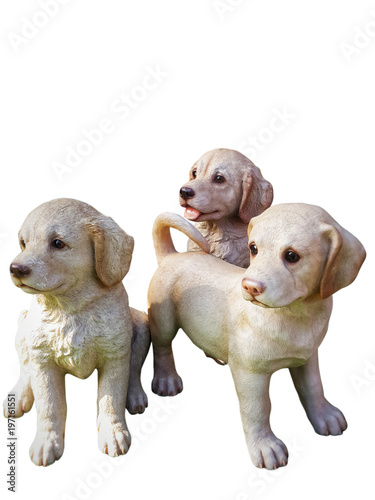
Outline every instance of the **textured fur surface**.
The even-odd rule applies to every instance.
[[[134,242],[112,219],[103,215],[86,203],[69,199],[58,199],[41,205],[28,215],[19,233],[21,252],[11,264],[11,276],[15,285],[33,296],[30,309],[21,313],[16,341],[20,362],[20,379],[12,391],[16,396],[16,418],[30,410],[35,399],[37,411],[37,433],[30,450],[30,457],[36,465],[50,465],[63,454],[66,411],[65,386],[64,380],[67,373],[86,379],[94,370],[98,369],[98,437],[100,450],[112,456],[126,453],[131,441],[125,419],[125,408],[130,371],[132,375],[129,386],[128,408],[132,412],[142,412],[147,404],[147,398],[140,384],[139,374],[150,344],[147,315],[129,308],[128,298],[122,281],[130,266]],[[132,345],[134,353],[131,360]]]
[[[210,253],[221,259],[240,267],[247,267],[249,263],[248,241],[246,231],[247,223],[244,228],[225,220],[219,225],[213,222],[204,222],[196,223],[196,227],[207,240],[213,250]],[[201,249],[191,240],[188,241],[188,251],[195,251]]]

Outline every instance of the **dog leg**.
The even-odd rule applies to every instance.
[[[329,403],[325,398],[319,369],[318,356],[317,350],[314,355],[309,359],[305,365],[299,367],[289,368],[293,381],[301,402],[314,429],[318,434],[325,435],[340,435],[347,429],[347,423],[344,416],[340,410]]]
[[[4,415],[6,418],[11,417],[17,418],[31,410],[34,402],[34,396],[32,391],[29,370],[29,354],[26,340],[24,337],[19,340],[17,350],[20,366],[20,376],[18,381],[9,394],[14,394],[16,399],[15,403],[14,414],[10,415],[8,407],[8,400],[6,399],[3,404],[4,411]],[[19,320],[20,325],[25,319],[27,315],[27,311],[23,311],[20,315]]]
[[[154,363],[154,375],[152,383],[152,391],[160,396],[174,396],[183,391],[183,385],[181,377],[178,374],[175,367],[173,352],[171,346],[158,346],[153,343]]]
[[[14,387],[8,394],[14,394],[16,399],[15,404],[14,413],[10,413],[8,405],[8,399],[4,400],[3,406],[4,410],[4,415],[7,419],[9,417],[16,418],[20,417],[25,413],[29,412],[33,406],[34,400],[34,396],[31,387],[30,375],[21,372],[20,378]]]
[[[149,313],[151,335],[154,355],[154,375],[152,383],[152,391],[161,396],[174,396],[182,392],[183,388],[182,380],[178,374],[175,367],[174,358],[171,344],[178,331],[178,327],[174,324],[173,315],[166,309],[156,311],[156,308],[151,307]]]
[[[133,325],[133,333],[131,349],[130,372],[126,407],[131,414],[143,413],[148,405],[148,399],[146,394],[142,387],[141,380],[141,370],[148,353],[151,341],[151,339],[147,315],[135,309],[130,308]]]
[[[252,461],[256,467],[272,470],[286,465],[288,461],[288,451],[284,443],[275,436],[271,429],[269,420],[271,407],[269,395],[270,374],[262,374],[249,372],[237,366],[231,366],[231,369],[240,405],[240,411],[247,444]]]
[[[113,457],[126,454],[130,446],[131,441],[131,437],[126,424],[125,417],[125,411],[127,391],[129,376],[129,359],[119,358],[121,359],[106,361],[98,368],[98,414],[97,418],[98,432],[98,442],[100,451]]]
[[[65,382],[65,374],[57,368],[45,368],[35,367],[32,372],[31,385],[35,397],[37,413],[37,432],[34,440],[30,448],[30,457],[34,464],[41,466],[51,465],[62,456],[64,447],[64,438],[66,415]]]

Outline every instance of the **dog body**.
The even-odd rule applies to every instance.
[[[246,271],[202,252],[176,253],[168,232],[168,226],[182,231],[205,251],[209,250],[201,234],[185,220],[175,214],[162,214],[155,220],[154,239],[159,266],[150,284],[148,297],[150,326],[154,352],[154,368],[153,391],[160,395],[175,395],[182,391],[182,382],[175,368],[171,343],[179,328],[183,329],[192,341],[208,355],[229,363],[240,402],[242,421],[251,458],[256,466],[271,469],[286,465],[288,456],[287,448],[272,432],[269,422],[270,407],[269,384],[272,373],[282,368],[289,368],[300,399],[315,430],[321,434],[339,435],[347,428],[343,414],[325,399],[319,372],[317,350],[326,333],[332,308],[332,293],[354,281],[365,256],[364,249],[358,240],[340,226],[324,211],[318,207],[300,204],[274,206],[250,222],[249,229],[251,264]]]
[[[209,356],[230,364],[237,363],[251,370],[272,373],[281,368],[297,366],[305,363],[321,343],[327,330],[332,304],[332,298],[307,305],[302,302],[287,307],[288,314],[281,308],[263,308],[250,305],[243,298],[241,283],[244,274],[244,270],[202,252],[171,254],[163,259],[150,285],[150,318],[152,335],[154,324],[162,325],[162,332],[182,328],[190,339]],[[173,302],[169,297],[173,289]],[[309,317],[316,319],[306,322]]]
[[[143,411],[148,401],[140,383],[139,374],[148,350],[150,340],[146,314],[129,308],[127,295],[122,280],[130,266],[134,241],[110,218],[102,215],[91,206],[76,200],[59,199],[45,203],[29,214],[19,233],[22,251],[11,264],[11,276],[15,285],[33,296],[31,308],[21,314],[16,342],[21,368],[20,379],[12,391],[16,396],[16,418],[30,410],[35,399],[37,410],[37,433],[30,450],[31,459],[37,465],[50,465],[63,454],[66,411],[65,388],[65,375],[69,373],[80,378],[87,378],[94,370],[98,369],[98,412],[99,448],[113,457],[126,453],[130,445],[130,438],[125,419],[125,409],[129,377],[132,372],[129,388],[128,406],[132,412]],[[131,346],[137,346],[136,351],[131,362]],[[5,404],[5,417],[9,413]]]
[[[226,261],[241,267],[249,267],[249,254],[247,246],[247,227],[251,218],[261,213],[271,205],[273,198],[273,190],[271,184],[263,178],[260,169],[253,164],[249,159],[237,151],[226,149],[215,149],[204,154],[193,166],[190,171],[189,180],[180,190],[180,203],[185,209],[185,217],[189,220],[195,222],[198,229],[210,243],[210,253]],[[199,250],[198,246],[191,239],[188,244],[188,250]]]

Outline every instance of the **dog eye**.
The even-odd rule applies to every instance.
[[[196,168],[190,172],[190,176],[189,179],[191,182],[191,180],[196,178],[197,176],[197,170]]]
[[[221,183],[225,182],[225,178],[221,175],[219,174],[214,177],[214,182],[217,183]]]
[[[62,249],[66,246],[65,243],[58,239],[56,239],[52,241],[51,246],[54,248],[58,249]]]
[[[295,263],[299,261],[300,260],[300,256],[296,253],[292,251],[287,251],[285,255],[285,260],[290,263]]]
[[[25,241],[22,239],[20,241],[20,246],[23,251],[26,247]]]
[[[251,244],[249,248],[250,248],[251,255],[256,256],[258,252],[257,246],[255,244]]]

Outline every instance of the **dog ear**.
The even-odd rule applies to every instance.
[[[273,200],[273,187],[268,181],[264,179],[259,168],[252,164],[251,166],[244,175],[242,182],[242,197],[239,210],[239,217],[244,223],[248,223],[252,217],[259,215],[268,208],[269,208]]]
[[[321,228],[323,237],[328,243],[328,255],[320,285],[320,295],[323,300],[330,296],[342,288],[346,287],[354,281],[366,256],[365,248],[356,237],[337,224],[338,225],[323,224]]]
[[[134,245],[134,239],[123,230],[109,217],[103,217],[91,224],[90,227],[94,246],[95,264],[95,268],[97,275],[104,285],[109,287],[120,283],[127,273],[130,267]]]

